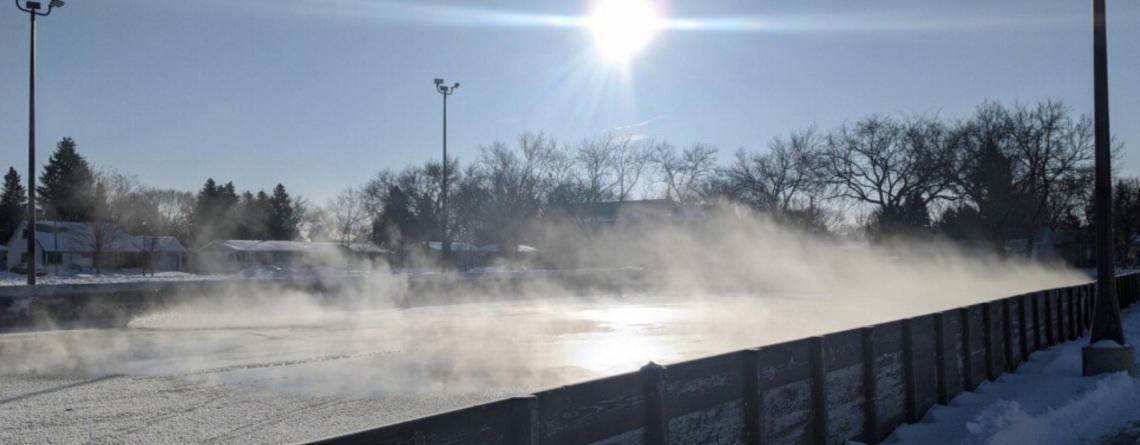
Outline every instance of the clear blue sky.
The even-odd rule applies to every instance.
[[[464,161],[474,160],[480,146],[495,140],[513,141],[519,132],[543,130],[566,143],[620,128],[682,144],[700,141],[717,145],[725,158],[738,147],[763,148],[771,137],[814,124],[823,129],[872,113],[937,113],[946,117],[965,116],[983,99],[1034,102],[1043,98],[1062,99],[1082,114],[1092,111],[1090,1],[1065,0],[677,1],[660,3],[668,19],[694,19],[713,28],[663,30],[624,70],[599,58],[590,31],[567,24],[588,11],[587,1],[503,0],[480,2],[336,0],[68,0],[67,6],[40,21],[40,163],[61,136],[73,136],[91,161],[137,175],[145,184],[193,190],[208,177],[234,181],[239,189],[268,189],[278,182],[319,203],[344,188],[361,184],[378,171],[439,157],[440,98],[430,82],[437,75],[463,84],[450,103],[450,149]],[[1128,144],[1123,173],[1140,175],[1140,1],[1109,0],[1110,76],[1114,135]],[[11,5],[0,5],[0,167],[26,165],[27,18]]]

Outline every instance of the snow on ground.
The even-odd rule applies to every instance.
[[[1140,421],[1140,379],[1121,373],[1091,377],[1081,377],[1081,348],[1089,342],[1086,337],[1035,353],[1012,374],[1003,374],[994,382],[985,382],[973,392],[966,392],[953,399],[949,406],[935,406],[919,424],[901,426],[884,443],[925,445],[935,443],[945,444],[1046,445],[1139,443],[1136,423]],[[1140,345],[1140,312],[1129,310],[1124,317],[1126,341],[1133,345]]]
[[[84,284],[117,283],[152,281],[189,281],[233,278],[233,275],[201,275],[182,272],[157,272],[153,274],[145,274],[140,270],[124,270],[97,274],[90,272],[61,272],[57,274],[50,273],[37,278],[37,284]],[[0,286],[24,285],[26,281],[26,275],[0,271]]]

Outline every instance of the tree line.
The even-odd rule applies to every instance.
[[[446,170],[450,186],[446,219],[442,213],[443,166],[438,162],[384,170],[363,185],[345,190],[322,209],[315,227],[322,237],[346,241],[368,241],[398,249],[407,244],[442,238],[444,220],[453,239],[481,243],[542,245],[542,232],[533,228],[562,209],[582,204],[650,198],[668,199],[687,207],[729,203],[769,215],[773,220],[825,235],[856,228],[872,240],[935,237],[982,242],[999,255],[1006,255],[1010,240],[1026,240],[1025,254],[1032,255],[1038,236],[1049,231],[1070,233],[1075,243],[1089,242],[1092,199],[1092,126],[1089,117],[1076,115],[1060,101],[1044,101],[1034,104],[983,103],[966,118],[947,119],[936,116],[870,115],[824,132],[812,127],[772,139],[764,149],[738,149],[727,164],[718,163],[718,148],[700,142],[680,148],[668,142],[629,135],[609,135],[565,145],[541,133],[524,133],[512,144],[496,142],[480,147],[478,156],[466,166],[453,159]],[[1123,251],[1140,229],[1140,181],[1128,177],[1115,182],[1117,244]]]
[[[95,168],[79,151],[74,139],[66,137],[59,142],[41,172],[36,190],[37,202],[37,217],[43,220],[91,223],[93,228],[90,241],[97,253],[114,225],[121,227],[129,233],[152,235],[171,235],[190,245],[199,245],[217,239],[257,239],[292,240],[298,237],[300,221],[306,206],[303,200],[291,198],[283,184],[277,184],[268,195],[265,191],[237,193],[232,181],[220,186],[210,178],[197,194],[180,190],[152,188],[141,185],[136,177],[110,169]],[[27,215],[27,190],[19,173],[9,166],[0,191],[0,238],[7,242]]]
[[[641,199],[667,199],[686,207],[728,203],[766,214],[775,221],[822,234],[857,231],[876,241],[905,237],[939,237],[982,242],[1003,256],[1011,240],[1026,240],[1026,254],[1032,254],[1035,238],[1048,231],[1069,233],[1077,243],[1091,241],[1092,181],[1092,126],[1089,117],[1076,115],[1060,101],[1044,101],[1034,104],[983,103],[967,117],[871,115],[824,131],[811,127],[772,139],[765,148],[738,149],[722,164],[718,148],[700,142],[684,146],[631,134],[606,135],[565,144],[543,133],[523,133],[512,143],[494,142],[480,147],[474,161],[464,164],[453,158],[446,169],[437,161],[382,171],[360,186],[347,189],[320,208],[291,197],[280,183],[270,192],[238,192],[233,183],[209,179],[197,193],[140,186],[135,178],[109,170],[93,170],[68,137],[62,140],[44,168],[37,191],[42,216],[49,219],[116,222],[129,230],[175,235],[194,246],[216,239],[303,239],[374,243],[397,250],[425,241],[443,239],[445,220],[451,239],[479,244],[542,246],[542,225],[568,209],[595,203]],[[1140,230],[1140,179],[1124,178],[1116,181],[1114,199],[1116,236],[1121,255]],[[16,170],[9,169],[0,198],[0,229],[9,234],[23,217],[24,190]],[[443,174],[449,182],[447,215],[443,215]]]

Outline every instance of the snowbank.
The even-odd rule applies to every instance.
[[[901,426],[884,442],[895,444],[1033,444],[1038,445],[1096,443],[1100,438],[1111,435],[1140,418],[1140,379],[1121,373],[1092,377],[1081,377],[1081,348],[1089,342],[1087,336],[1079,340],[1058,345],[1050,349],[1036,352],[1012,374],[1004,374],[994,382],[983,383],[975,392],[964,393],[952,400],[949,406],[935,406],[919,424]],[[1132,345],[1140,344],[1140,312],[1127,311],[1124,318],[1126,339]]]

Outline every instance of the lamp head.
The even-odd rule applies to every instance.
[[[51,0],[49,4],[50,9],[51,8],[60,8],[64,6],[65,2],[61,0]]]
[[[458,88],[460,85],[457,81],[452,87],[451,89],[453,90]]]
[[[435,78],[434,81],[435,85],[438,86],[442,85],[444,81],[444,79],[440,78]]]
[[[40,2],[38,1],[29,1],[25,2],[25,6],[28,10],[37,11],[35,10],[40,10],[42,6]]]

